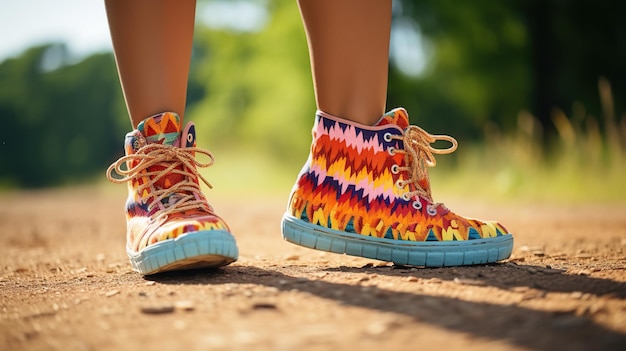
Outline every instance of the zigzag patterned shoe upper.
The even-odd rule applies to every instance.
[[[498,223],[465,218],[454,213],[441,204],[433,201],[426,167],[435,165],[434,154],[451,153],[456,147],[456,142],[452,137],[430,135],[418,127],[409,125],[408,115],[404,109],[398,108],[388,113],[374,126],[362,125],[318,112],[313,129],[313,141],[309,158],[298,178],[290,199],[288,213],[298,219],[327,228],[372,237],[419,242],[424,241],[436,242],[470,240],[509,235],[506,229]],[[430,144],[437,140],[446,140],[452,143],[452,148],[441,150],[432,148]]]
[[[128,182],[129,197],[126,204],[127,226],[127,248],[137,253],[152,244],[179,237],[183,234],[208,230],[220,230],[229,232],[229,228],[223,220],[215,214],[200,189],[199,179],[210,186],[198,171],[196,167],[209,167],[213,162],[213,156],[206,150],[196,147],[195,126],[190,122],[182,131],[179,117],[173,113],[167,112],[150,117],[141,122],[135,130],[127,134],[125,140],[126,155],[110,166],[107,172],[108,179],[117,183]],[[204,164],[195,160],[196,153],[208,156],[210,161]],[[118,173],[122,178],[113,177],[113,172]]]

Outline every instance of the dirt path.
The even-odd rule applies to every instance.
[[[220,270],[199,270],[144,278],[131,271],[124,252],[124,221],[121,211],[122,192],[108,195],[83,189],[7,194],[0,196],[0,350],[210,350],[414,350],[615,350],[626,346],[626,205],[551,206],[547,205],[499,205],[490,209],[487,205],[460,201],[446,204],[462,213],[499,219],[517,235],[513,258],[500,264],[461,268],[431,269],[400,267],[376,261],[307,250],[283,242],[278,230],[285,199],[247,198],[242,208],[234,201],[216,199],[213,204],[229,222],[238,239],[241,255],[239,262]]]

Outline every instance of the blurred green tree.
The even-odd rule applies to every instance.
[[[626,91],[626,66],[622,64],[626,59],[626,23],[621,18],[626,9],[626,3],[608,0],[593,1],[531,0],[498,1],[492,0],[459,1],[451,0],[397,0],[394,13],[396,22],[403,19],[413,21],[415,30],[423,36],[430,59],[420,75],[408,76],[391,66],[389,97],[390,105],[402,104],[410,108],[413,117],[428,128],[469,138],[479,138],[486,123],[491,122],[509,132],[516,127],[518,111],[526,108],[537,118],[544,132],[544,142],[555,138],[555,128],[552,120],[555,107],[573,116],[575,103],[586,107],[588,114],[598,116],[603,114],[598,91],[598,79],[603,76],[612,83],[615,96],[622,97]],[[620,98],[615,103],[616,111],[624,111],[624,100]]]
[[[3,126],[0,130],[0,182],[6,186],[36,187],[77,181],[100,171],[121,152],[122,131],[126,130],[123,103],[115,70],[113,57],[110,53],[93,55],[77,63],[73,61],[63,44],[50,44],[29,49],[17,58],[8,59],[0,64],[0,111]]]
[[[243,1],[258,7],[258,11],[267,11],[269,20],[259,29],[242,29],[235,27],[216,28],[200,25],[196,26],[196,36],[190,84],[203,87],[206,94],[202,100],[188,105],[189,111],[187,115],[198,123],[199,132],[210,137],[210,148],[222,148],[243,147],[256,152],[269,152],[279,158],[294,158],[294,148],[305,152],[310,140],[309,135],[315,108],[312,80],[310,72],[307,44],[296,2],[292,0],[276,0],[268,3],[261,1]],[[226,7],[238,2],[214,1]],[[295,153],[298,159],[304,157],[299,153]]]

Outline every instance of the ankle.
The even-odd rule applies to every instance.
[[[365,120],[360,119],[356,118],[345,117],[344,115],[330,113],[326,111],[317,109],[316,115],[338,122],[352,125],[356,127],[368,129],[369,128],[376,126],[381,119],[383,115],[379,115],[373,123],[369,123],[369,119]]]
[[[319,108],[319,112],[323,111],[323,113],[336,119],[346,120],[347,121],[370,127],[376,125],[383,115],[384,113],[384,108],[380,110],[377,108],[370,108],[358,106],[346,106],[343,108],[336,108],[325,106]]]

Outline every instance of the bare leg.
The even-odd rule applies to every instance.
[[[387,92],[388,66],[388,57],[391,17],[391,0],[298,0],[308,40],[317,106],[321,110],[330,114],[367,125],[373,125],[379,120],[384,112]]]
[[[142,120],[152,115],[167,111],[176,113],[183,118],[186,101],[186,94],[195,18],[195,0],[105,0],[110,30],[119,74],[128,110],[134,127]]]

